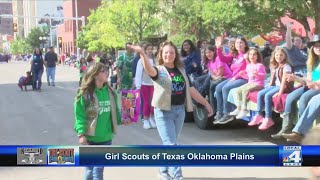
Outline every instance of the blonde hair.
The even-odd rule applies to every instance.
[[[85,72],[84,76],[82,80],[81,85],[77,92],[76,100],[79,100],[81,96],[82,96],[87,93],[88,93],[91,100],[94,101],[93,94],[96,87],[95,82],[95,78],[102,70],[106,70],[108,73],[108,67],[101,63],[95,63],[91,65],[90,65]],[[106,83],[106,84],[110,91],[111,89],[111,93],[114,93],[108,83]]]
[[[307,63],[307,68],[308,72],[312,72],[314,70],[316,62],[319,62],[318,58],[319,60],[318,54],[317,56],[314,52],[314,47],[312,46],[309,51]]]
[[[164,41],[164,42],[160,44],[159,54],[158,52],[157,57],[158,66],[159,65],[163,65],[164,63],[164,61],[162,55],[164,46],[168,45],[174,48],[176,56],[174,62],[175,67],[182,67],[184,66],[179,57],[179,54],[176,46],[170,41]]]
[[[275,54],[280,51],[281,52],[285,55],[285,60],[284,58],[283,64],[290,64],[289,61],[288,56],[284,48],[278,47],[276,47],[274,51],[273,50],[272,55],[270,59],[270,68],[274,68],[273,69],[278,67],[279,64],[278,63],[275,58]]]

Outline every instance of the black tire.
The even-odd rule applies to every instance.
[[[204,130],[211,129],[209,128],[213,127],[213,115],[212,117],[208,117],[207,114],[208,114],[205,108],[202,106],[193,105],[194,112],[193,110],[193,112],[195,124],[201,129]]]

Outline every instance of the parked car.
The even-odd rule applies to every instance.
[[[0,62],[7,62],[7,64],[10,58],[11,57],[7,54],[0,54]]]

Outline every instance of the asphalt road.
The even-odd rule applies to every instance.
[[[27,144],[34,145],[78,145],[77,137],[73,129],[74,118],[73,111],[73,101],[78,85],[78,70],[73,68],[60,66],[57,67],[56,76],[56,87],[47,86],[45,72],[42,79],[43,83],[42,92],[21,92],[17,85],[18,79],[29,69],[29,65],[24,62],[9,62],[0,64],[0,115],[0,120],[1,124],[0,129],[0,145],[23,145]],[[198,128],[192,123],[186,123],[180,136],[180,140],[179,144],[192,145],[271,145],[277,143],[285,143],[281,141],[275,142],[269,138],[270,132],[260,132],[255,128],[249,128],[242,122],[238,121],[226,126],[220,127],[205,131]],[[305,179],[309,177],[309,170],[306,168],[241,168],[237,167],[231,168],[182,168],[186,179],[212,180],[219,179],[279,179]],[[0,170],[0,180],[11,180],[28,179],[32,180],[79,179],[84,179],[84,168],[22,168],[2,167]],[[143,130],[141,122],[127,126],[120,126],[118,135],[114,139],[113,144],[118,145],[140,145],[161,144],[161,141],[156,130]],[[142,180],[157,179],[157,168],[105,168],[105,179],[127,180],[125,179]]]

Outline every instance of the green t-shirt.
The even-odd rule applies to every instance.
[[[134,58],[134,54],[130,54],[126,53],[122,55],[117,59],[116,65],[120,70],[121,85],[121,89],[133,89],[133,78],[132,67],[132,63]]]
[[[103,142],[108,141],[113,139],[113,132],[112,127],[111,112],[110,99],[108,91],[108,89],[105,85],[102,89],[95,89],[95,92],[97,96],[99,105],[99,111],[98,116],[95,133],[95,136],[86,136],[88,141],[99,142]],[[75,118],[76,122],[75,125],[75,129],[78,134],[84,134],[86,131],[87,126],[86,121],[85,101],[84,97],[81,97],[80,100],[76,101],[74,106],[75,108]]]

